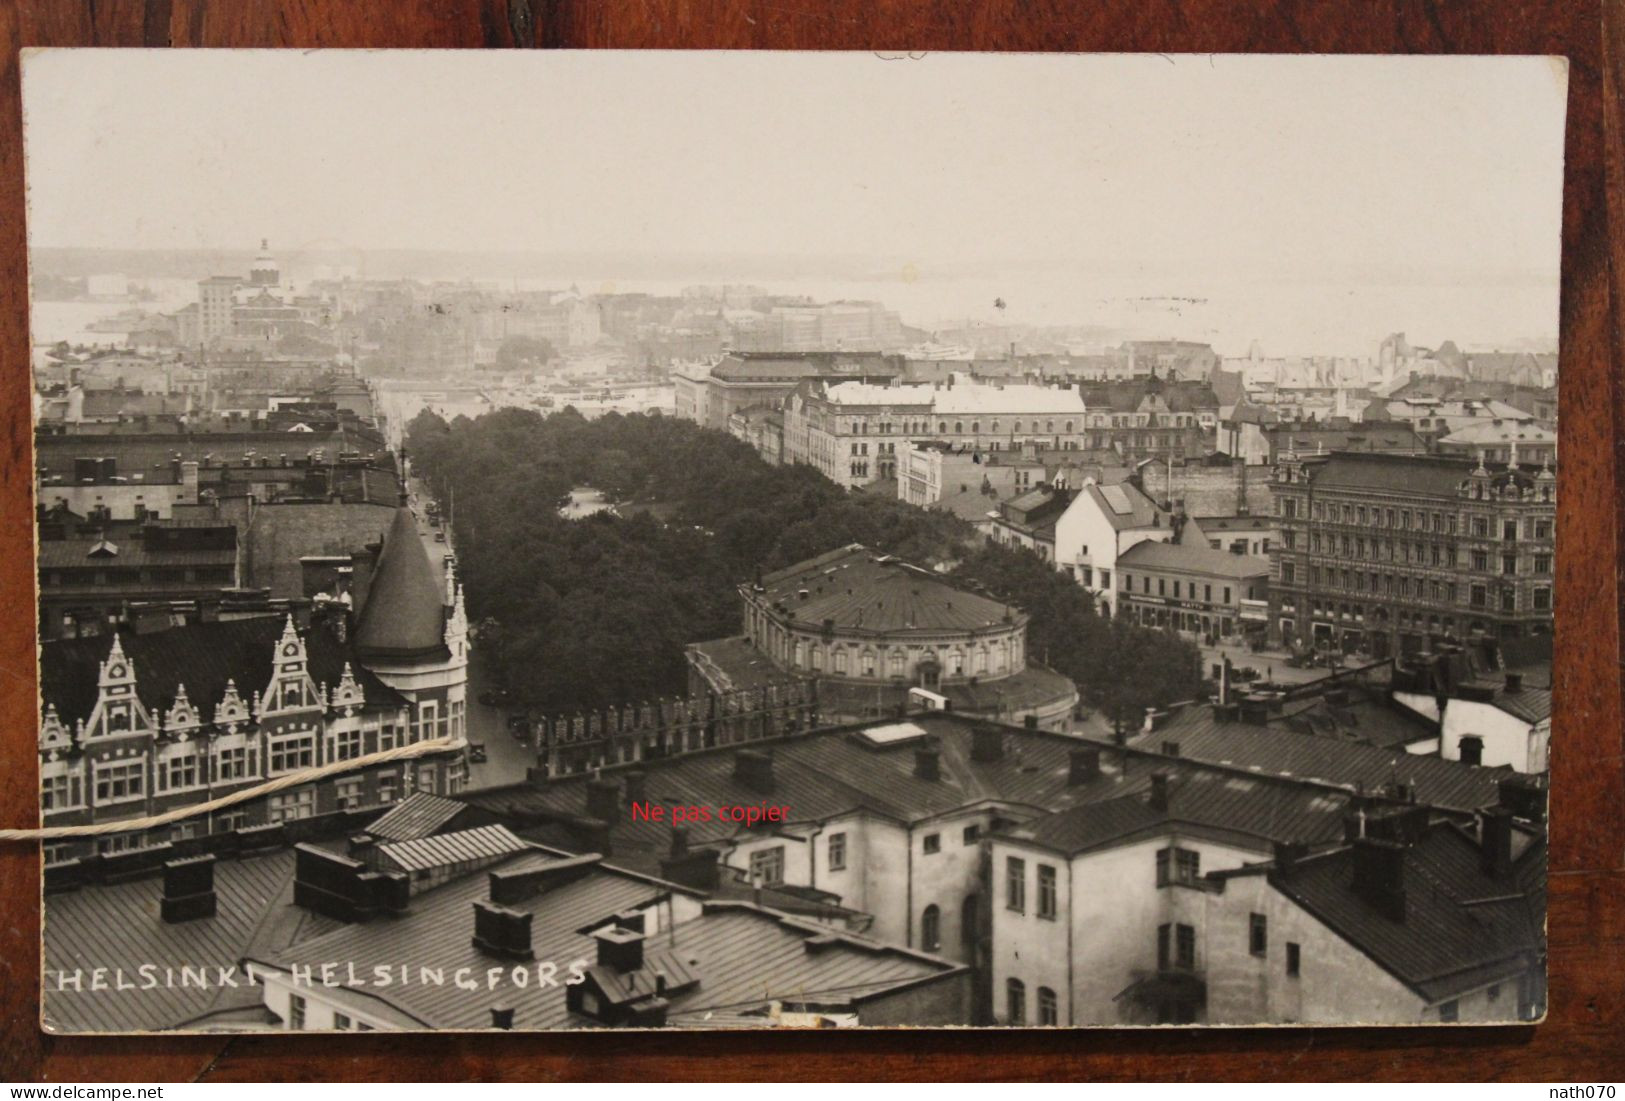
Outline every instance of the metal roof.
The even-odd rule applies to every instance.
[[[404,871],[418,871],[445,867],[524,851],[532,847],[501,824],[379,845],[377,851],[380,856]]]

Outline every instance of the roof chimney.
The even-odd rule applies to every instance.
[[[720,869],[717,851],[709,849],[689,849],[687,829],[673,827],[670,854],[660,859],[660,877],[666,880],[699,890],[714,890],[720,882]]]
[[[643,965],[645,936],[640,932],[611,925],[596,930],[593,935],[597,943],[597,961],[600,966],[610,967],[623,974],[640,970]]]
[[[164,865],[161,917],[164,922],[174,924],[215,915],[217,911],[217,902],[214,884],[214,857],[211,853],[187,858],[167,861]]]
[[[1405,922],[1406,904],[1404,866],[1406,846],[1398,842],[1363,836],[1353,842],[1353,891],[1390,921]]]
[[[972,729],[972,739],[971,756],[973,761],[982,762],[990,762],[1000,760],[1004,754],[1004,731],[998,727],[991,725],[978,725]]]
[[[1507,672],[1505,675],[1505,691],[1508,693],[1517,693],[1522,691],[1522,683],[1523,677],[1521,673],[1517,672]]]
[[[771,793],[774,788],[773,759],[771,751],[765,750],[741,749],[735,753],[734,770],[734,779],[755,791],[762,793]]]
[[[1283,873],[1289,873],[1293,871],[1298,863],[1307,853],[1307,845],[1296,842],[1275,842],[1273,846],[1274,863],[1277,870]]]
[[[647,803],[647,774],[641,770],[631,770],[623,773],[623,782],[626,802],[629,806],[633,803]]]
[[[1068,785],[1075,786],[1088,783],[1099,777],[1101,773],[1100,749],[1094,745],[1072,750],[1069,757]]]
[[[472,942],[474,947],[488,954],[516,960],[529,960],[534,958],[531,927],[534,914],[528,911],[518,911],[485,899],[474,901],[475,928]]]
[[[618,820],[620,797],[619,787],[614,781],[595,777],[588,780],[585,785],[586,814],[590,817],[601,820],[613,825]]]
[[[1507,808],[1516,817],[1539,823],[1544,821],[1546,815],[1547,795],[1545,786],[1538,777],[1521,774],[1515,774],[1498,781],[1498,805]]]
[[[1155,810],[1162,812],[1167,812],[1169,808],[1169,774],[1165,772],[1154,772],[1150,778],[1149,805]]]
[[[1512,865],[1512,811],[1506,807],[1496,806],[1488,808],[1481,813],[1480,830],[1481,867],[1486,875],[1496,878],[1504,878],[1510,873]]]
[[[1477,766],[1482,765],[1483,761],[1484,741],[1481,736],[1473,735],[1463,735],[1459,741],[1459,758],[1462,763]]]
[[[916,748],[914,775],[918,778],[929,781],[936,781],[940,779],[940,749],[935,745],[923,745]]]
[[[513,1028],[515,1012],[512,1006],[491,1006],[491,1027],[495,1029],[509,1030]]]

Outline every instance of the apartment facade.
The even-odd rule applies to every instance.
[[[1462,458],[1339,453],[1324,457],[1286,456],[1278,466],[1273,491],[1281,538],[1272,551],[1270,624],[1272,635],[1284,642],[1367,652],[1376,658],[1424,649],[1431,638],[1510,640],[1551,633],[1556,476],[1549,467],[1488,466]]]

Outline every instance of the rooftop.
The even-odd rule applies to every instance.
[[[708,1011],[735,1013],[764,1009],[771,1000],[847,1004],[924,979],[959,974],[961,966],[742,902],[705,901],[705,894],[606,864],[594,857],[581,863],[546,850],[532,850],[422,893],[406,914],[391,920],[357,924],[299,943],[263,961],[282,967],[352,960],[358,974],[405,961],[450,975],[465,967],[482,976],[497,959],[472,945],[473,905],[489,897],[491,872],[542,871],[552,865],[564,873],[528,898],[503,904],[531,916],[533,958],[556,962],[562,972],[571,960],[595,964],[598,949],[593,934],[626,911],[653,910],[670,896],[685,896],[701,915],[669,926],[660,914],[661,929],[645,939],[646,959],[675,977],[668,1020],[674,1026],[701,1022]],[[465,990],[454,984],[414,983],[365,992],[435,1029],[489,1029],[491,1006],[500,1002],[514,1009],[513,1027],[529,1030],[571,1026],[562,985],[504,985],[500,994]],[[604,975],[607,980],[655,982],[642,972]]]
[[[121,631],[117,638],[135,673],[138,698],[150,710],[167,711],[183,685],[201,720],[208,723],[230,680],[244,701],[258,696],[270,681],[276,649],[286,621],[274,615],[196,624],[147,633]],[[100,670],[112,644],[106,636],[48,641],[40,647],[41,702],[54,707],[67,727],[89,716],[97,698]],[[339,681],[347,664],[363,691],[367,707],[399,707],[404,701],[358,662],[330,628],[320,623],[299,633],[306,646],[308,671],[317,684],[332,689]]]
[[[1130,568],[1172,571],[1209,576],[1243,579],[1267,576],[1270,570],[1270,559],[1261,556],[1238,555],[1201,546],[1146,540],[1137,543],[1117,558],[1119,571]]]
[[[757,599],[778,608],[791,622],[821,630],[829,622],[838,630],[883,633],[911,630],[967,631],[1020,622],[1022,614],[1011,606],[951,586],[930,571],[854,544],[763,576]]]
[[[406,660],[443,655],[444,651],[445,610],[443,589],[409,507],[398,506],[369,584],[355,631],[356,651],[365,659]]]
[[[1268,874],[1273,885],[1430,1002],[1439,1002],[1528,969],[1544,950],[1545,840],[1515,837],[1522,849],[1507,874],[1486,873],[1478,841],[1454,823],[1435,823],[1404,852],[1405,920],[1396,922],[1363,899],[1353,888],[1354,851],[1348,848],[1297,862],[1288,870],[1275,869]]]
[[[1118,531],[1159,526],[1164,514],[1146,494],[1129,481],[1111,485],[1089,484],[1084,487],[1082,492],[1096,503],[1108,522]]]

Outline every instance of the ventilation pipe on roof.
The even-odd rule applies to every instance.
[[[214,883],[214,857],[211,853],[193,857],[168,861],[164,865],[161,915],[163,922],[175,924],[215,915],[217,911],[217,901]]]
[[[1165,772],[1157,772],[1152,774],[1150,778],[1149,804],[1155,811],[1166,812],[1169,808],[1170,795],[1169,782],[1169,774]]]

